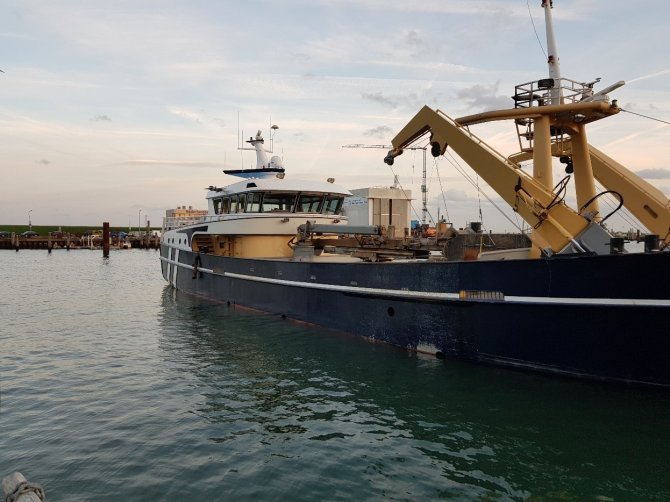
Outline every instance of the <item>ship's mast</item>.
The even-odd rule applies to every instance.
[[[551,93],[551,105],[561,104],[562,94],[560,80],[561,79],[559,58],[553,25],[552,12],[553,4],[553,0],[542,0],[542,4],[545,14],[545,19],[547,42],[548,57],[549,77],[555,81]]]
[[[256,169],[267,169],[269,165],[268,159],[265,151],[263,147],[264,141],[261,130],[258,130],[256,137],[248,139],[246,142],[252,145],[256,152],[257,158],[257,162]]]

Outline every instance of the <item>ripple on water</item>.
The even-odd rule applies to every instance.
[[[56,251],[50,255],[40,252],[0,253],[0,277],[11,286],[0,291],[1,328],[0,465],[4,474],[21,469],[29,478],[44,485],[50,500],[212,500],[235,499],[284,500],[418,499],[483,500],[670,500],[664,467],[669,464],[670,402],[665,394],[615,389],[421,357],[313,327],[293,324],[271,316],[245,312],[175,293],[162,282],[156,252],[115,252],[105,261],[97,253]]]

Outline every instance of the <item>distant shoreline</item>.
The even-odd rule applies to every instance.
[[[16,234],[20,234],[28,230],[32,230],[41,235],[45,236],[52,232],[60,232],[78,235],[82,235],[87,232],[98,231],[102,231],[102,224],[98,225],[34,225],[30,228],[25,224],[20,225],[0,224],[0,231],[8,232],[12,232]],[[138,231],[143,232],[147,230],[146,226],[138,229],[138,227],[116,226],[110,226],[110,232],[124,232],[129,233]],[[149,232],[161,232],[161,227],[150,226]]]

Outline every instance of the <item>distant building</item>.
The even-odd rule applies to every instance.
[[[191,206],[178,206],[177,208],[166,210],[166,215],[163,221],[163,232],[167,229],[179,227],[199,222],[203,217],[207,216],[208,212],[207,210],[195,209]]]
[[[166,218],[191,219],[198,219],[202,217],[207,215],[208,211],[207,210],[195,209],[191,206],[179,206],[174,209],[168,209],[166,212]]]
[[[394,231],[392,237],[403,237],[409,234],[411,205],[411,191],[392,187],[372,187],[349,190],[354,196],[345,199],[343,210],[348,218],[351,225],[378,225],[386,228],[393,227]]]

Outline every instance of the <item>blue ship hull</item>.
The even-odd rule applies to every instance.
[[[433,353],[444,357],[598,380],[670,387],[670,295],[663,279],[670,270],[670,253],[631,254],[596,256],[562,256],[533,260],[438,262],[334,263],[232,258],[173,250],[164,245],[160,248],[163,277],[180,290],[231,304],[237,304],[342,331],[412,350]]]

